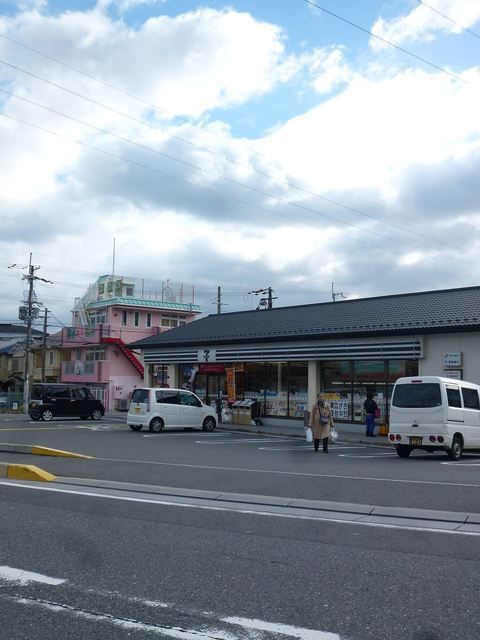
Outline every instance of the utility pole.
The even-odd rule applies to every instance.
[[[30,253],[28,272],[28,276],[23,276],[29,283],[27,306],[27,328],[24,365],[24,378],[23,401],[23,412],[28,415],[29,391],[30,378],[29,365],[30,351],[33,309],[33,294],[35,275],[35,270],[39,268],[32,265],[32,253]]]
[[[25,349],[24,372],[23,399],[23,412],[28,415],[28,407],[30,391],[30,361],[32,322],[34,318],[38,317],[38,307],[36,306],[34,290],[34,283],[37,279],[46,283],[53,284],[51,281],[36,276],[35,273],[41,267],[32,265],[32,253],[30,253],[28,270],[28,274],[21,277],[28,282],[28,291],[26,305],[20,307],[20,318],[26,322],[26,336]],[[15,267],[15,264],[9,268]]]
[[[221,288],[222,287],[218,286],[217,291],[217,314],[221,314],[221,309],[222,305],[221,300]]]
[[[342,299],[346,298],[346,297],[343,292],[335,292],[334,289],[334,282],[332,282],[331,285],[332,301],[335,302],[337,298],[342,298]]]
[[[248,292],[248,294],[252,294],[257,295],[262,294],[263,296],[267,295],[267,298],[263,297],[261,298],[257,307],[257,310],[259,310],[263,307],[269,309],[273,309],[273,300],[276,300],[278,298],[273,296],[274,291],[271,286],[263,289],[255,290]]]
[[[46,362],[47,338],[47,328],[48,310],[46,307],[44,310],[44,325],[43,329],[44,335],[43,334],[42,355],[42,367],[41,380],[43,384],[45,382]]]

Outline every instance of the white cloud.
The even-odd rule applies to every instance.
[[[309,75],[311,79],[311,85],[316,92],[320,94],[327,94],[338,85],[349,81],[352,77],[352,72],[345,59],[345,52],[343,47],[338,47],[331,49],[317,49],[301,57],[301,61],[308,69]]]
[[[372,28],[372,32],[388,41],[398,45],[419,40],[429,41],[433,39],[436,34],[443,32],[458,34],[462,32],[462,27],[467,28],[473,26],[480,18],[480,4],[471,0],[431,0],[425,4],[419,4],[409,14],[389,20],[379,17]],[[379,51],[389,45],[375,38],[371,38],[370,45],[374,51]],[[426,5],[428,4],[439,12],[434,11]],[[449,21],[439,13],[451,19]]]

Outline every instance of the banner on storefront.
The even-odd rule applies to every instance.
[[[236,400],[236,396],[235,373],[235,367],[228,367],[225,369],[226,375],[227,397],[228,404],[234,403]]]
[[[199,368],[198,373],[203,374],[221,374],[225,373],[225,364],[208,364],[199,364],[198,366]]]

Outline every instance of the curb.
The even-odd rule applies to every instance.
[[[34,445],[24,445],[4,443],[0,443],[0,452],[11,453],[18,453],[49,456],[66,457],[84,459],[93,459],[93,457],[81,454]]]
[[[0,478],[5,478],[13,480],[24,480],[50,482],[56,480],[56,476],[34,465],[27,465],[4,463],[0,463]]]
[[[286,433],[272,427],[264,427],[259,429],[258,427],[242,427],[242,425],[226,425],[222,423],[217,426],[216,431],[225,431],[223,432],[238,431],[244,433],[259,434],[264,435],[288,437],[298,439],[305,440],[305,435],[303,431],[296,433],[286,432]],[[361,436],[351,436],[339,433],[337,443],[362,444],[367,444],[371,446],[379,446],[384,447],[388,445],[393,447],[385,436],[379,436],[367,439]],[[376,438],[382,438],[379,440]]]

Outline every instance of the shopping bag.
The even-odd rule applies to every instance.
[[[330,436],[330,440],[333,444],[334,443],[338,440],[338,433],[335,427],[331,429]]]
[[[377,408],[376,410],[375,408],[374,415],[375,419],[377,419],[381,417],[381,413],[379,408]]]
[[[311,428],[309,427],[305,429],[305,432],[306,442],[309,443],[313,442],[313,433]]]

